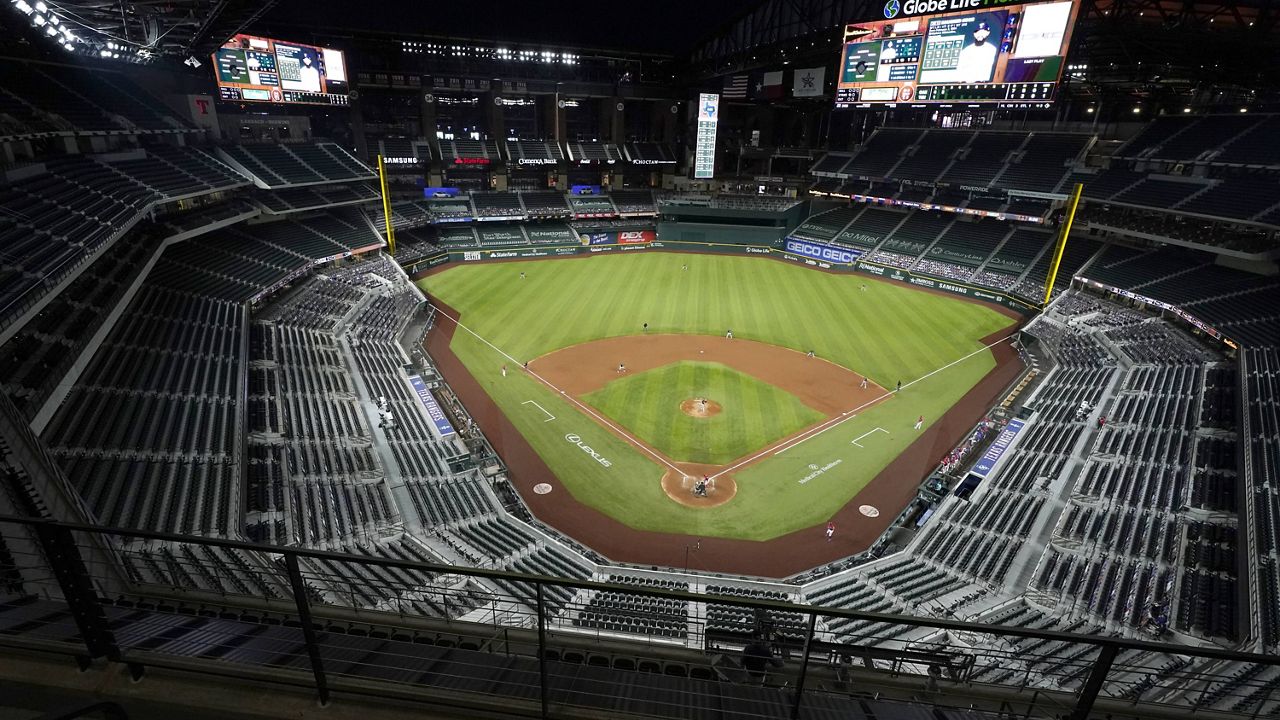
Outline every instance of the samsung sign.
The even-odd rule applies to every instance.
[[[809,258],[844,264],[851,264],[861,255],[861,251],[835,247],[822,244],[788,238],[785,247],[786,251]]]

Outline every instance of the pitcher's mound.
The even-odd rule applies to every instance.
[[[669,498],[685,506],[701,508],[715,507],[728,502],[736,495],[737,489],[736,481],[730,475],[722,475],[707,483],[705,496],[695,494],[696,485],[701,481],[704,475],[709,475],[714,467],[682,463],[680,472],[669,470],[664,474],[661,483],[664,491]]]
[[[718,414],[722,411],[722,406],[717,402],[699,398],[683,400],[680,406],[681,410],[685,415],[698,418],[705,418],[714,416]]]

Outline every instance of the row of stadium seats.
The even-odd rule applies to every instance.
[[[880,128],[853,154],[829,153],[820,158],[810,171],[846,178],[886,178],[928,183],[941,182],[953,185],[1057,193],[1067,178],[1072,165],[1079,161],[1090,144],[1091,136],[1060,133],[1018,133]]]
[[[871,206],[856,205],[822,212],[809,217],[791,233],[791,237],[830,243],[863,252],[870,262],[913,270],[937,277],[977,284],[1001,290],[1013,290],[1035,300],[1043,293],[1043,282],[1051,257],[1052,233],[992,219],[973,220],[949,214],[917,210],[904,212]],[[1064,257],[1059,277],[1076,272],[1101,247],[1095,241],[1074,237]]]
[[[473,221],[478,218],[515,220],[538,219],[568,219],[574,217],[613,217],[622,214],[656,215],[657,209],[652,192],[647,190],[619,190],[605,196],[582,197],[547,191],[497,192],[474,192],[453,198],[393,202],[392,207],[393,228],[398,232],[427,225],[446,225],[463,221]],[[385,227],[385,217],[381,206],[372,206],[365,211],[378,229]],[[776,201],[755,201],[751,203],[724,207],[772,208]],[[783,205],[795,204],[792,200]]]
[[[373,179],[377,173],[356,159],[338,144],[326,141],[310,142],[219,146],[218,151],[224,159],[233,164],[243,173],[251,177],[262,187],[274,188]]]
[[[0,138],[13,139],[78,134],[143,134],[196,132],[197,128],[176,114],[168,111],[165,104],[145,90],[124,73],[90,68],[82,64],[67,66],[6,59],[0,67]]]
[[[1220,224],[1198,223],[1192,215],[1275,226],[1280,224],[1280,175],[1269,173],[1226,177],[1153,175],[1127,168],[1119,161],[1113,161],[1111,167],[1096,174],[1075,175],[1072,180],[1084,183],[1084,196],[1095,203],[1086,204],[1086,218],[1099,220],[1103,224],[1116,224],[1152,234],[1160,234],[1210,245],[1253,251],[1245,242],[1261,248],[1269,247],[1266,236],[1252,238],[1245,228],[1225,229]],[[1138,216],[1139,220],[1124,223],[1124,214],[1108,210],[1113,205],[1135,206],[1162,212],[1154,217],[1149,213]]]
[[[291,188],[256,194],[254,198],[267,212],[274,214],[286,214],[300,211],[322,209],[353,204],[367,203],[379,200],[380,195],[377,189],[368,183],[355,182],[349,183]]]
[[[1241,355],[1244,368],[1244,408],[1249,424],[1249,436],[1244,448],[1246,459],[1244,469],[1251,481],[1245,486],[1246,492],[1251,492],[1255,503],[1254,526],[1259,568],[1258,593],[1262,601],[1262,634],[1265,645],[1273,652],[1280,644],[1280,574],[1276,571],[1280,558],[1280,546],[1277,539],[1280,534],[1280,488],[1277,484],[1280,473],[1280,350],[1270,347],[1246,349]]]
[[[1280,152],[1267,140],[1280,130],[1280,115],[1264,114],[1187,115],[1183,114],[1159,117],[1114,152],[1117,158],[1170,163],[1191,163],[1214,166],[1240,166],[1280,168]]]
[[[629,142],[621,144],[581,141],[505,140],[499,144],[493,141],[412,139],[401,137],[371,137],[369,141],[370,152],[401,161],[386,167],[390,173],[407,164],[416,174],[421,170],[412,163],[404,163],[402,159],[413,158],[419,166],[435,160],[451,163],[479,158],[495,163],[503,162],[512,165],[552,165],[570,160],[576,161],[584,159],[611,162],[633,163],[641,165],[676,165],[677,154],[668,144],[655,142]]]
[[[0,244],[6,249],[0,259],[0,328],[8,325],[66,277],[83,269],[90,258],[116,241],[149,209],[176,199],[226,190],[247,184],[247,180],[203,150],[192,148],[154,148],[113,155],[59,157],[10,172],[10,181],[0,186],[0,202],[7,211],[0,219]]]

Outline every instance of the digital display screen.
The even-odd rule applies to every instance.
[[[348,105],[348,76],[343,53],[332,49],[242,34],[234,36],[213,54],[212,60],[221,99],[235,101],[270,102],[292,104]]]
[[[694,179],[709,179],[714,177],[714,158],[719,115],[718,110],[720,95],[703,93],[699,95],[694,166]]]
[[[940,0],[926,3],[917,0],[890,0],[883,8],[883,19],[846,25],[836,95],[837,109],[875,103],[994,103],[1009,107],[1046,107],[1054,101],[1080,1],[1016,2],[1009,0]]]

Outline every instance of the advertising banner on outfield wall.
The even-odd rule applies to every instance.
[[[621,231],[617,233],[617,242],[620,244],[643,244],[652,243],[656,238],[656,233],[653,231],[646,230],[642,231]]]
[[[493,250],[450,251],[447,256],[448,261],[475,261],[593,254],[653,249],[752,255],[776,255],[810,266],[827,270],[861,272],[926,288],[995,303],[1023,314],[1032,314],[1037,310],[1032,304],[992,290],[959,284],[952,281],[918,274],[897,268],[862,261],[860,251],[792,238],[787,239],[784,248],[772,248],[760,245],[700,242],[680,240],[658,240],[654,231],[626,231],[615,233],[599,233],[581,236],[581,244],[555,247],[539,246]],[[423,271],[444,262],[444,255],[429,259],[430,265],[416,263],[412,272]],[[603,242],[595,242],[596,237],[604,238]],[[631,236],[625,241],[621,240],[622,235]]]
[[[788,237],[785,243],[786,251],[817,260],[849,265],[855,262],[861,255],[863,251],[830,245],[811,241]]]

